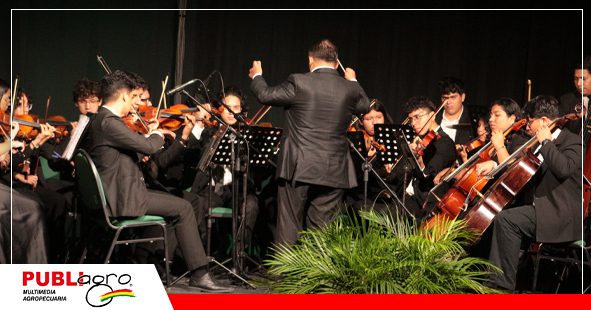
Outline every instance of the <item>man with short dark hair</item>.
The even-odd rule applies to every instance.
[[[286,81],[277,86],[269,87],[262,75],[261,61],[254,61],[249,73],[252,90],[261,103],[285,107],[286,127],[282,138],[277,171],[279,181],[278,198],[277,243],[294,244],[298,237],[298,232],[305,228],[320,227],[331,221],[337,208],[337,204],[342,200],[344,189],[355,187],[357,182],[346,136],[348,125],[353,114],[365,113],[369,107],[369,100],[355,78],[355,72],[347,67],[344,79],[337,73],[338,57],[336,46],[328,40],[322,40],[311,47],[308,53],[310,73],[290,75]]]
[[[541,95],[532,99],[526,106],[529,122],[527,128],[529,134],[536,137],[540,147],[532,147],[536,156],[542,160],[542,164],[528,185],[534,187],[534,195],[533,204],[503,209],[494,220],[492,239],[489,259],[492,263],[501,268],[502,272],[493,274],[492,281],[495,286],[509,290],[515,290],[517,268],[519,259],[519,252],[523,239],[527,239],[531,241],[555,243],[570,242],[580,239],[582,234],[581,185],[582,154],[581,139],[570,131],[557,128],[552,132],[549,126],[559,114],[559,103],[554,97]]]
[[[458,145],[464,145],[476,136],[469,109],[465,103],[466,95],[464,83],[459,79],[452,77],[447,77],[439,82],[441,101],[444,105],[443,109],[444,111],[436,116],[437,123],[441,125],[441,129]]]
[[[418,161],[418,165],[422,172],[416,169],[410,173],[412,177],[408,187],[404,189],[409,198],[405,201],[405,205],[410,212],[415,216],[419,218],[423,217],[432,210],[435,204],[435,199],[428,197],[429,191],[433,188],[435,176],[445,168],[451,167],[457,156],[455,150],[454,143],[437,122],[434,115],[436,109],[435,105],[429,98],[418,96],[409,99],[406,103],[406,108],[408,115],[409,123],[412,127],[415,133],[420,139],[424,139],[429,132],[433,131],[436,135],[429,144],[425,146],[415,141],[409,146],[414,152],[418,152],[418,149],[422,149],[422,156],[417,155]],[[444,191],[441,187],[440,192],[436,193],[440,198]],[[426,200],[430,201],[425,209],[422,208]],[[405,158],[406,161],[414,159]]]
[[[117,70],[103,78],[101,82],[101,94],[104,104],[91,125],[89,134],[90,140],[89,152],[95,164],[103,182],[107,200],[113,216],[119,217],[124,216],[135,217],[151,214],[177,219],[175,229],[177,238],[188,268],[192,273],[190,285],[209,292],[226,292],[231,290],[215,283],[207,271],[207,260],[197,228],[197,223],[190,202],[163,192],[147,190],[142,173],[138,165],[141,158],[138,154],[149,155],[156,153],[164,144],[163,134],[157,130],[157,122],[149,124],[150,131],[144,136],[136,133],[127,128],[121,119],[137,106],[142,92],[140,76]]]
[[[591,56],[587,56],[583,59],[583,63],[577,62],[574,66],[574,83],[577,91],[570,92],[561,96],[560,99],[560,111],[561,115],[572,113],[576,113],[578,115],[583,117],[583,121],[585,121],[588,115],[589,98],[591,95]],[[580,119],[571,121],[565,127],[575,134],[581,134],[582,123]]]

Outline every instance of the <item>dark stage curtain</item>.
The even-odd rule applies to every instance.
[[[340,47],[340,60],[357,71],[358,78],[370,97],[380,99],[387,104],[396,121],[403,120],[402,105],[410,96],[425,95],[439,103],[437,81],[445,76],[455,76],[465,80],[469,104],[486,106],[495,98],[509,96],[522,103],[526,95],[526,79],[533,80],[532,95],[547,94],[557,96],[573,89],[573,65],[581,56],[581,11],[340,11],[188,11],[186,23],[186,44],[183,80],[199,77],[204,78],[215,68],[222,73],[226,85],[236,84],[250,94],[248,72],[253,59],[262,60],[264,75],[272,85],[283,81],[292,72],[307,72],[307,50],[312,43],[322,38],[330,38]],[[152,97],[157,101],[161,89],[160,82],[169,73],[171,83],[174,72],[177,18],[177,11],[61,11],[53,12],[19,11],[13,14],[13,72],[21,77],[20,84],[32,94],[34,102],[33,113],[43,114],[47,96],[52,96],[52,113],[60,113],[70,117],[75,116],[71,96],[71,89],[76,80],[85,76],[92,79],[98,79],[104,74],[96,62],[96,54],[102,54],[113,69],[119,68],[139,73],[153,86]],[[266,119],[281,127],[283,118],[280,109],[272,109]],[[251,95],[248,100],[252,115],[260,106]]]

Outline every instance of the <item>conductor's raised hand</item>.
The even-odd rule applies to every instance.
[[[262,69],[262,65],[261,61],[255,60],[254,62],[253,60],[252,66],[249,71],[249,76],[252,80],[253,79],[255,75],[264,73],[263,72]]]
[[[348,81],[356,80],[356,73],[353,69],[349,68],[345,68],[345,72],[344,75],[345,79],[350,80]]]

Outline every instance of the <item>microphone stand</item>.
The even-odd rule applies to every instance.
[[[374,175],[380,182],[384,188],[388,191],[397,203],[402,207],[404,211],[414,219],[414,216],[406,207],[400,200],[396,194],[379,175],[375,170],[372,165],[372,163],[368,161],[367,157],[363,156],[360,151],[356,148],[349,138],[347,139],[351,147],[356,153],[364,162],[362,165],[362,168],[364,172],[364,206],[365,208],[367,201],[367,189],[369,178],[369,171],[371,171]]]

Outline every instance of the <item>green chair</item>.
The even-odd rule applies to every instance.
[[[150,215],[146,215],[134,218],[127,217],[123,218],[114,217],[108,205],[100,176],[89,154],[83,150],[79,150],[75,157],[76,179],[76,183],[78,191],[80,207],[83,214],[91,215],[86,217],[109,232],[114,232],[114,236],[112,240],[104,261],[104,263],[109,263],[110,258],[116,245],[161,241],[164,243],[164,257],[166,277],[166,285],[168,286],[170,279],[167,234],[167,224],[164,218],[160,216]],[[149,227],[156,226],[161,228],[163,236],[159,237],[119,240],[121,233],[124,229],[135,228]],[[82,255],[81,262],[83,262],[86,254],[87,248],[85,248]]]
[[[43,157],[40,156],[40,164],[43,174],[43,175],[46,180],[53,179],[59,179],[60,177],[59,172],[55,171],[50,167],[47,159]]]

